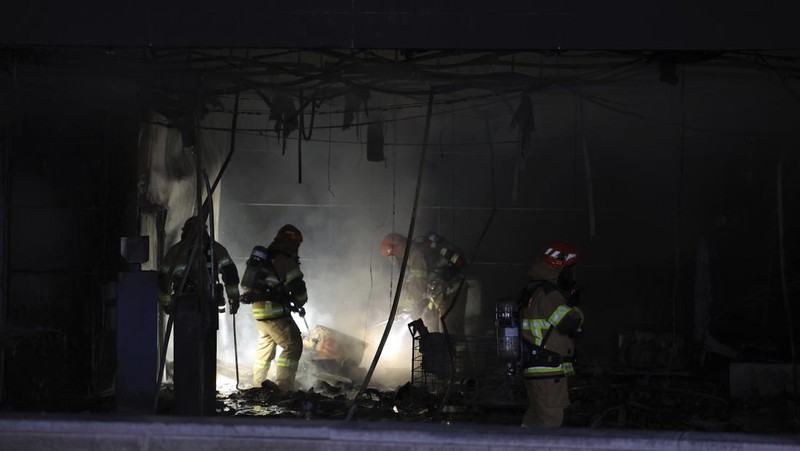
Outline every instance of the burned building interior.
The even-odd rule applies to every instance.
[[[701,432],[796,438],[800,428],[797,372],[799,179],[800,42],[785,39],[793,7],[782,1],[757,12],[771,19],[738,36],[733,31],[755,4],[735,10],[717,31],[694,19],[675,13],[645,29],[581,28],[591,11],[619,26],[611,11],[538,10],[511,2],[497,15],[475,7],[457,15],[448,7],[390,5],[371,16],[357,7],[306,4],[242,19],[210,34],[156,30],[183,17],[178,11],[162,13],[139,34],[110,26],[137,23],[144,15],[102,26],[98,35],[66,26],[47,33],[52,16],[25,33],[6,16],[0,39],[0,114],[1,190],[0,407],[6,416],[61,414],[61,418],[204,418],[260,424],[310,425],[319,420],[344,423],[425,424],[443,430],[456,424],[517,428],[529,403],[517,361],[503,357],[501,303],[517,299],[528,280],[528,272],[550,241],[567,240],[581,252],[576,274],[584,318],[563,427],[582,430]],[[292,315],[302,334],[303,346],[293,391],[252,382],[258,332],[250,303],[220,314],[212,297],[199,294],[198,319],[173,318],[159,307],[156,278],[165,253],[180,239],[185,220],[202,215],[213,238],[224,246],[241,276],[255,245],[267,246],[283,224],[294,224],[304,235],[299,257],[308,293],[304,316]],[[389,234],[445,237],[463,260],[463,279],[444,311],[440,332],[398,305],[409,270],[406,259],[389,260],[381,254],[381,240]],[[0,442],[24,447],[33,434],[0,433]],[[213,23],[213,15],[194,12],[183,26]],[[675,38],[667,31],[678,22],[689,28]],[[535,18],[541,37],[520,25]],[[259,32],[257,23],[269,16],[270,30]],[[18,7],[21,17],[32,18],[33,7]]]

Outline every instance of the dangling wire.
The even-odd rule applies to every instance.
[[[393,173],[392,178],[392,210],[391,214],[392,220],[392,232],[396,231],[396,192],[397,172],[397,168],[399,164],[397,154],[396,135],[397,137],[397,124],[395,121],[394,126],[394,139],[395,143],[393,146],[393,165],[392,169]],[[393,292],[394,288],[393,286],[395,261],[393,259],[390,273],[389,286],[389,302],[391,307],[391,302],[394,296]],[[396,95],[395,100],[396,102]]]
[[[300,117],[300,136],[306,140],[311,140],[313,133],[317,106],[323,101],[316,101],[312,98],[311,98],[303,104],[302,97],[302,91],[301,94],[301,109],[298,113]],[[306,133],[304,124],[305,108],[310,104],[311,106],[311,118],[310,123],[308,127],[308,133]],[[332,127],[329,127],[329,133]],[[330,110],[330,104],[329,106],[329,112]]]
[[[265,142],[265,150],[268,150],[269,146],[269,123],[271,115],[274,109],[272,102],[261,90],[255,87],[251,86],[255,93],[260,97],[267,107],[271,113],[265,115],[266,119],[264,132]],[[278,135],[278,139],[280,142],[280,135]]]
[[[234,111],[232,116],[232,120],[230,132],[230,149],[217,174],[211,187],[211,190],[205,202],[209,202],[221,179],[227,167],[231,160],[235,150],[236,137],[237,133],[237,124],[239,112],[240,88],[238,83],[236,89],[236,94],[234,104]],[[205,219],[205,212],[202,212],[204,216],[200,218]]]
[[[327,170],[328,192],[335,198],[335,194],[332,190],[331,185],[331,154],[332,132],[332,128],[328,128],[329,133],[328,140],[328,151]],[[329,118],[332,123],[331,108],[331,101],[329,101]],[[314,116],[312,112],[312,127],[313,125],[313,118]],[[308,138],[310,140],[310,133]]]
[[[298,137],[297,141],[298,147],[298,184],[302,184],[302,144],[304,136],[304,108],[305,107],[301,106],[297,113],[299,117],[298,126]],[[303,104],[303,95],[301,90],[300,95],[300,103]]]

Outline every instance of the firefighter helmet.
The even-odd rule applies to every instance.
[[[386,257],[393,255],[402,255],[405,247],[406,242],[406,238],[402,235],[395,233],[390,233],[384,237],[382,241],[380,246],[382,255]]]
[[[182,228],[182,232],[195,232],[199,225],[200,219],[196,216],[190,216],[185,222]],[[203,224],[205,230],[207,229],[207,225]]]
[[[295,243],[299,245],[303,240],[302,234],[298,228],[291,224],[287,224],[280,228],[275,237],[275,241],[279,241]]]
[[[543,261],[555,269],[559,269],[576,264],[580,261],[580,256],[577,248],[568,242],[560,240],[556,240],[549,244],[541,256],[542,261]]]

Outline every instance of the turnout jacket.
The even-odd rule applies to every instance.
[[[428,234],[415,238],[412,243],[400,303],[401,309],[408,311],[414,316],[421,314],[423,310],[428,309],[434,311],[442,310],[448,307],[451,296],[455,294],[463,278],[463,271],[466,261],[452,246],[437,235],[430,232]]]
[[[263,285],[267,287],[272,294],[263,297],[256,293],[253,305],[253,315],[256,320],[263,320],[274,319],[289,316],[292,308],[298,309],[304,305],[308,299],[307,290],[300,267],[296,244],[274,241],[266,250],[271,263],[263,272]]]
[[[158,282],[159,300],[162,307],[167,309],[171,306],[173,292],[178,290],[179,286],[188,267],[192,264],[189,259],[196,240],[192,235],[184,235],[181,240],[171,248],[163,258],[159,266],[158,275]],[[235,300],[239,299],[239,278],[237,269],[226,248],[216,241],[213,242],[214,263],[211,262],[211,248],[208,244],[211,238],[206,237],[204,247],[207,274],[211,274],[214,269],[222,278],[228,299]],[[184,287],[184,292],[193,292],[197,289],[199,277],[195,273],[191,272]]]
[[[571,361],[575,353],[575,347],[572,335],[579,330],[584,320],[583,313],[579,308],[567,305],[567,296],[555,287],[560,270],[556,270],[543,262],[537,262],[529,273],[532,282],[543,281],[548,282],[538,286],[522,306],[522,333],[527,345],[533,349],[543,346],[544,350],[554,352],[566,360],[556,366],[537,366],[534,359],[525,370],[524,374],[526,378],[549,378],[566,376],[574,373]]]

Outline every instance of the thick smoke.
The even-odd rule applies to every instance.
[[[303,141],[302,184],[298,183],[298,163],[296,135],[289,136],[286,156],[272,134],[265,147],[263,137],[243,138],[236,161],[231,165],[222,197],[222,241],[231,249],[241,273],[250,250],[256,244],[268,245],[278,228],[285,223],[296,224],[303,232],[305,240],[300,249],[301,265],[309,291],[306,320],[312,329],[317,325],[326,326],[368,343],[361,366],[368,368],[385,326],[399,270],[380,254],[379,244],[383,236],[390,232],[407,233],[421,147],[424,122],[419,119],[384,125],[387,144],[384,148],[385,161],[371,162],[366,158],[367,140],[366,127],[341,131],[342,113],[318,116],[312,141]],[[410,379],[411,341],[405,321],[399,321],[395,326],[373,381],[377,384],[396,384]],[[252,362],[256,337],[248,306],[244,307],[237,321],[240,364],[247,368]],[[403,116],[424,115],[424,107],[404,112]],[[221,329],[222,348],[232,345]],[[334,100],[330,110],[341,110],[344,105]],[[393,106],[390,102],[379,103],[375,98],[372,106]],[[219,358],[229,358],[231,351],[222,351]],[[305,333],[305,324],[295,315],[301,330]],[[423,233],[425,224],[420,224],[416,233]],[[368,120],[362,112],[360,120]],[[319,109],[325,113],[326,105]]]

